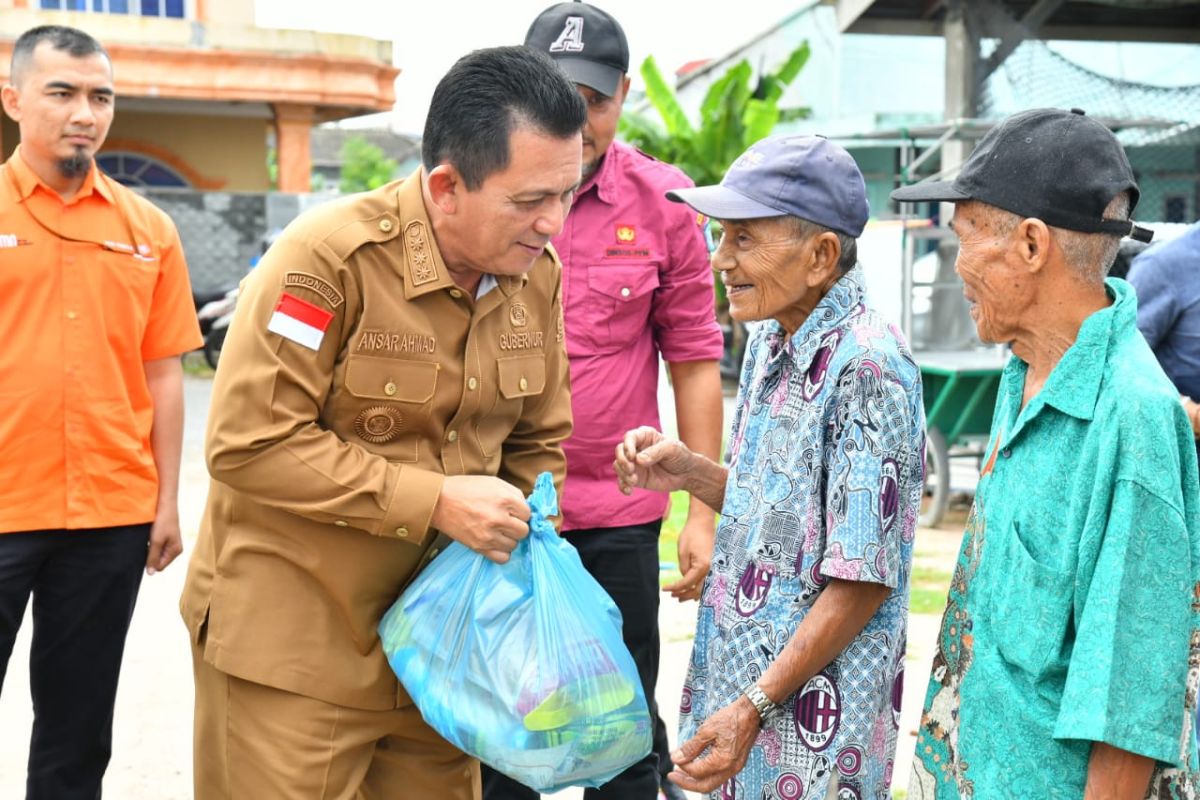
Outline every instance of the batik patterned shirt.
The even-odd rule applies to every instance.
[[[783,652],[831,577],[886,585],[893,590],[859,635],[834,660],[782,703],[784,711],[766,721],[743,771],[710,796],[722,800],[824,800],[834,769],[840,780],[839,799],[866,800],[888,799],[902,686],[911,551],[922,487],[923,417],[919,372],[899,331],[865,307],[861,271],[856,267],[834,285],[795,335],[789,337],[774,320],[760,325],[748,347],[731,434],[731,461],[713,559],[700,604],[696,637],[681,707],[680,742],[689,739],[707,718],[733,701]]]
[[[1136,327],[1136,301],[1128,283],[1108,281],[1112,304],[1090,316],[1039,392],[1023,405],[1027,365],[1014,356],[1003,372],[984,466],[951,586],[927,692],[908,792],[909,800],[1020,798],[1082,800],[1093,743],[1100,742],[1156,760],[1149,798],[1195,798],[1199,787],[1193,722],[1200,671],[1200,501],[1190,428],[1174,391]]]

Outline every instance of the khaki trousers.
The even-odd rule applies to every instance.
[[[350,709],[237,678],[215,669],[203,659],[201,646],[192,645],[196,689],[194,743],[194,787],[196,800],[480,800],[481,782],[478,762],[450,745],[425,723],[415,706],[386,711]]]

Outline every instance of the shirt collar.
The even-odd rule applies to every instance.
[[[41,179],[22,158],[20,145],[17,145],[7,163],[8,167],[12,169],[18,191],[20,201],[26,200],[39,186],[51,196],[61,201],[61,196]],[[112,204],[114,200],[111,189],[107,184],[93,160],[82,185],[70,202],[74,202],[96,193]]]
[[[1084,321],[1074,342],[1051,372],[1039,395],[1043,404],[1053,407],[1065,414],[1084,420],[1092,420],[1096,403],[1106,369],[1107,356],[1112,341],[1136,324],[1136,298],[1132,287],[1123,280],[1111,278],[1106,281],[1106,287],[1113,302],[1108,306],[1093,313]],[[1027,366],[1022,362],[1019,368],[1023,373]]]
[[[768,351],[768,369],[774,369],[786,359],[798,370],[807,370],[814,356],[828,334],[841,326],[845,319],[856,309],[864,305],[865,298],[862,269],[856,265],[838,280],[818,303],[812,312],[794,335],[788,338],[777,321],[771,321],[774,328],[767,333]]]
[[[582,195],[595,187],[597,198],[609,205],[615,205],[619,198],[618,183],[620,170],[616,163],[621,156],[620,149],[621,145],[613,140],[597,169],[584,183],[577,194]]]

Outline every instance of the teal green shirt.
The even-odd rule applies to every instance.
[[[1092,744],[1097,741],[1158,760],[1151,797],[1190,797],[1200,786],[1193,726],[1200,666],[1200,518],[1196,456],[1190,427],[1175,392],[1136,327],[1136,300],[1128,283],[1108,280],[1112,305],[1091,315],[1038,394],[1021,408],[1027,365],[1014,356],[1004,370],[981,479],[950,590],[920,727],[908,797],[912,800],[956,798],[1082,798]]]

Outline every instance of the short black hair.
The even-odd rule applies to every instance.
[[[76,58],[81,58],[101,53],[111,63],[111,58],[100,42],[84,31],[71,27],[55,25],[41,25],[25,31],[14,44],[9,75],[14,84],[20,81],[20,73],[32,57],[37,46],[43,42],[49,42],[53,49],[64,52]]]
[[[512,131],[519,126],[528,126],[545,135],[565,139],[581,131],[587,116],[586,106],[576,87],[548,55],[525,46],[510,46],[477,50],[458,60],[441,80],[435,90],[427,116],[422,143],[422,160],[426,169],[431,170],[443,162],[451,163],[462,176],[467,189],[475,190],[493,173],[507,168],[510,158],[509,141]]]

